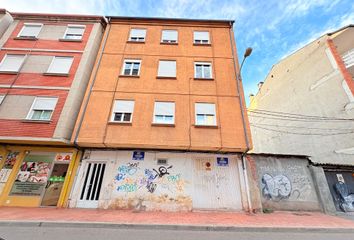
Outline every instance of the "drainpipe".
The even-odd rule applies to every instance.
[[[245,114],[243,110],[243,100],[240,91],[240,82],[242,81],[241,74],[241,70],[244,62],[247,57],[251,54],[252,50],[251,48],[247,48],[246,52],[245,52],[244,56],[239,73],[237,73],[238,65],[236,62],[235,57],[236,56],[235,51],[236,47],[233,41],[233,32],[232,30],[233,26],[233,22],[230,22],[230,28],[229,33],[232,51],[233,62],[236,78],[237,92],[239,97],[239,101],[240,107],[243,126],[243,130],[246,143],[246,150],[242,153],[241,158],[242,162],[243,174],[245,183],[247,199],[248,207],[248,211],[249,213],[253,213],[253,209],[251,200],[249,184],[247,173],[246,155],[247,153],[250,149],[250,141],[248,137],[247,131],[247,127],[245,118]]]
[[[98,71],[102,58],[106,44],[111,27],[110,20],[111,22],[111,18],[109,16],[107,23],[107,25],[108,29],[103,41],[101,48],[101,51],[94,74],[90,87],[87,97],[85,100],[85,102],[83,105],[82,116],[81,114],[80,119],[78,123],[78,127],[76,133],[75,132],[74,145],[77,146],[78,146],[77,141],[79,133],[80,132],[84,116],[86,112],[88,104],[93,88],[97,75]]]

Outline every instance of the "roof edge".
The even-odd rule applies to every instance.
[[[121,16],[106,16],[106,18],[109,18],[113,20],[130,21],[134,20],[147,21],[167,21],[186,22],[198,22],[218,24],[234,24],[235,20],[221,19],[199,19],[179,18],[173,18],[153,17],[141,17]]]

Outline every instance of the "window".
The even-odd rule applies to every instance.
[[[115,100],[112,116],[111,121],[116,122],[131,122],[132,120],[132,115],[134,108],[134,101],[130,100]]]
[[[22,65],[25,58],[25,55],[17,55],[7,54],[3,59],[0,64],[0,71],[9,72],[18,72],[20,69]]]
[[[25,23],[20,32],[18,36],[18,37],[29,38],[37,38],[38,35],[42,28],[43,24],[39,23]]]
[[[56,98],[36,97],[29,113],[27,117],[27,119],[32,120],[50,120],[58,99]]]
[[[210,79],[212,78],[212,74],[211,63],[203,62],[195,62],[195,78],[199,78]]]
[[[162,37],[161,42],[166,43],[177,43],[178,39],[178,31],[176,30],[162,30]]]
[[[164,60],[160,60],[159,63],[158,72],[158,76],[161,77],[176,77],[176,61]]]
[[[125,60],[124,63],[122,74],[122,75],[133,76],[139,76],[140,72],[140,70],[141,60]]]
[[[85,30],[85,26],[81,25],[68,25],[68,26],[65,33],[63,38],[66,39],[77,40],[81,40],[84,32]]]
[[[145,40],[146,33],[146,29],[132,29],[131,28],[130,33],[129,41],[140,42],[144,42]]]
[[[216,119],[215,108],[215,104],[209,103],[196,103],[195,106],[195,117],[196,115],[195,123],[196,125],[215,126],[216,126]]]
[[[208,44],[210,43],[209,36],[209,32],[205,31],[194,31],[194,43],[197,44]]]
[[[154,118],[153,123],[162,124],[174,124],[175,102],[155,102],[154,113]]]
[[[0,95],[0,105],[1,105],[5,97],[5,95]]]
[[[60,74],[68,74],[73,61],[73,57],[63,57],[55,56],[52,61],[47,71],[47,73]]]

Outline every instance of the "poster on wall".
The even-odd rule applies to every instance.
[[[10,152],[7,156],[4,164],[1,170],[0,171],[0,182],[2,183],[6,183],[12,171],[12,169],[16,162],[17,158],[17,157],[19,154],[19,152]]]
[[[52,162],[55,156],[53,155],[28,155],[23,162],[18,173],[10,194],[13,195],[41,195],[47,183],[49,176],[51,170]]]

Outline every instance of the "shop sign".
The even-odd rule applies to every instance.
[[[55,161],[60,162],[70,162],[72,158],[72,155],[74,154],[70,153],[57,153],[55,159]]]
[[[145,152],[143,151],[134,151],[133,153],[132,160],[136,160],[143,161],[145,156]]]
[[[39,183],[21,182],[15,182],[13,186],[11,191],[11,195],[25,195],[40,196],[46,184],[44,183]]]
[[[217,165],[220,166],[228,166],[229,162],[227,157],[217,157]]]

